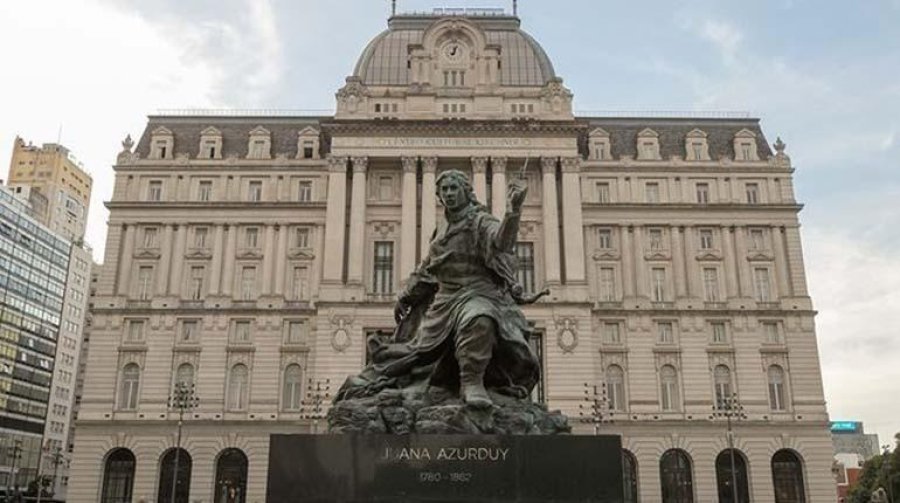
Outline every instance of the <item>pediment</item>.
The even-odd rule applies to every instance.
[[[650,128],[646,128],[644,129],[638,133],[638,138],[658,138],[659,134],[655,131]]]
[[[211,258],[212,254],[210,251],[202,249],[197,249],[191,250],[185,255],[186,258],[195,259],[207,259]]]
[[[160,254],[159,250],[155,249],[143,249],[137,251],[134,255],[135,258],[145,259],[152,259],[159,258]]]
[[[263,254],[259,251],[254,249],[248,250],[243,250],[238,253],[236,257],[243,259],[261,259]]]
[[[747,256],[747,261],[771,261],[775,258],[769,253],[761,251],[753,252]]]
[[[152,136],[173,136],[173,132],[169,129],[163,126],[160,126],[152,131]]]
[[[298,132],[298,136],[305,137],[319,137],[319,131],[311,126],[307,126]]]
[[[596,252],[591,256],[595,260],[617,260],[620,258],[620,254],[616,251],[610,250],[605,250]]]
[[[307,249],[300,249],[297,248],[289,250],[288,257],[294,259],[311,260],[315,258],[315,254],[311,250]]]
[[[722,260],[722,254],[718,252],[709,251],[705,251],[698,254],[695,258],[699,261],[718,261]]]
[[[591,138],[595,138],[599,137],[608,138],[610,137],[610,133],[605,130],[601,128],[595,128],[589,133],[589,137]]]
[[[262,126],[260,125],[252,129],[249,133],[250,136],[270,136],[271,132]]]
[[[708,135],[702,130],[698,128],[696,128],[687,133],[686,137],[689,138],[707,138]]]
[[[215,136],[221,136],[221,131],[215,127],[211,126],[209,126],[201,131],[200,135],[204,137]]]
[[[654,252],[649,252],[645,254],[645,259],[650,260],[668,260],[672,257],[668,251],[652,251]]]
[[[735,138],[751,138],[755,139],[757,136],[756,134],[748,129],[744,128],[735,134]]]

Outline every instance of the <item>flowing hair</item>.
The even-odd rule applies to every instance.
[[[440,196],[440,189],[442,181],[447,180],[453,180],[458,182],[462,186],[468,201],[470,205],[474,205],[481,211],[489,212],[486,206],[477,200],[474,190],[467,176],[464,172],[457,170],[447,170],[438,175],[435,186],[436,197],[443,203]],[[446,216],[447,211],[446,206],[444,210]]]

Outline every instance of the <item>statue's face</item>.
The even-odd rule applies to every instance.
[[[454,178],[450,177],[442,180],[439,188],[439,192],[442,203],[448,211],[455,211],[460,209],[469,203],[464,185]]]

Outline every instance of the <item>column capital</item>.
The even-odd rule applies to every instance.
[[[329,172],[335,172],[333,173],[341,172],[345,172],[346,169],[347,157],[343,156],[333,156],[329,155],[328,160],[329,168]]]
[[[365,173],[367,169],[368,161],[368,157],[364,156],[356,156],[351,158],[353,173]]]
[[[488,160],[488,157],[471,157],[471,162],[473,174],[484,173],[486,172]]]
[[[508,158],[506,157],[491,157],[491,166],[494,174],[505,172],[507,164]]]
[[[558,158],[554,157],[541,157],[541,168],[543,174],[555,174],[556,166]]]
[[[423,173],[435,173],[437,168],[438,162],[438,156],[431,156],[429,157],[424,157],[420,160],[422,160],[422,165]]]
[[[581,169],[581,161],[579,157],[563,157],[561,159],[562,173],[579,173]]]
[[[418,157],[403,156],[401,159],[402,169],[404,173],[416,173],[418,160]]]

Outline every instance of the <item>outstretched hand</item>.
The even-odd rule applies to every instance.
[[[528,190],[526,182],[524,179],[517,179],[513,178],[508,184],[507,191],[507,197],[509,208],[512,212],[518,213],[523,205]]]

